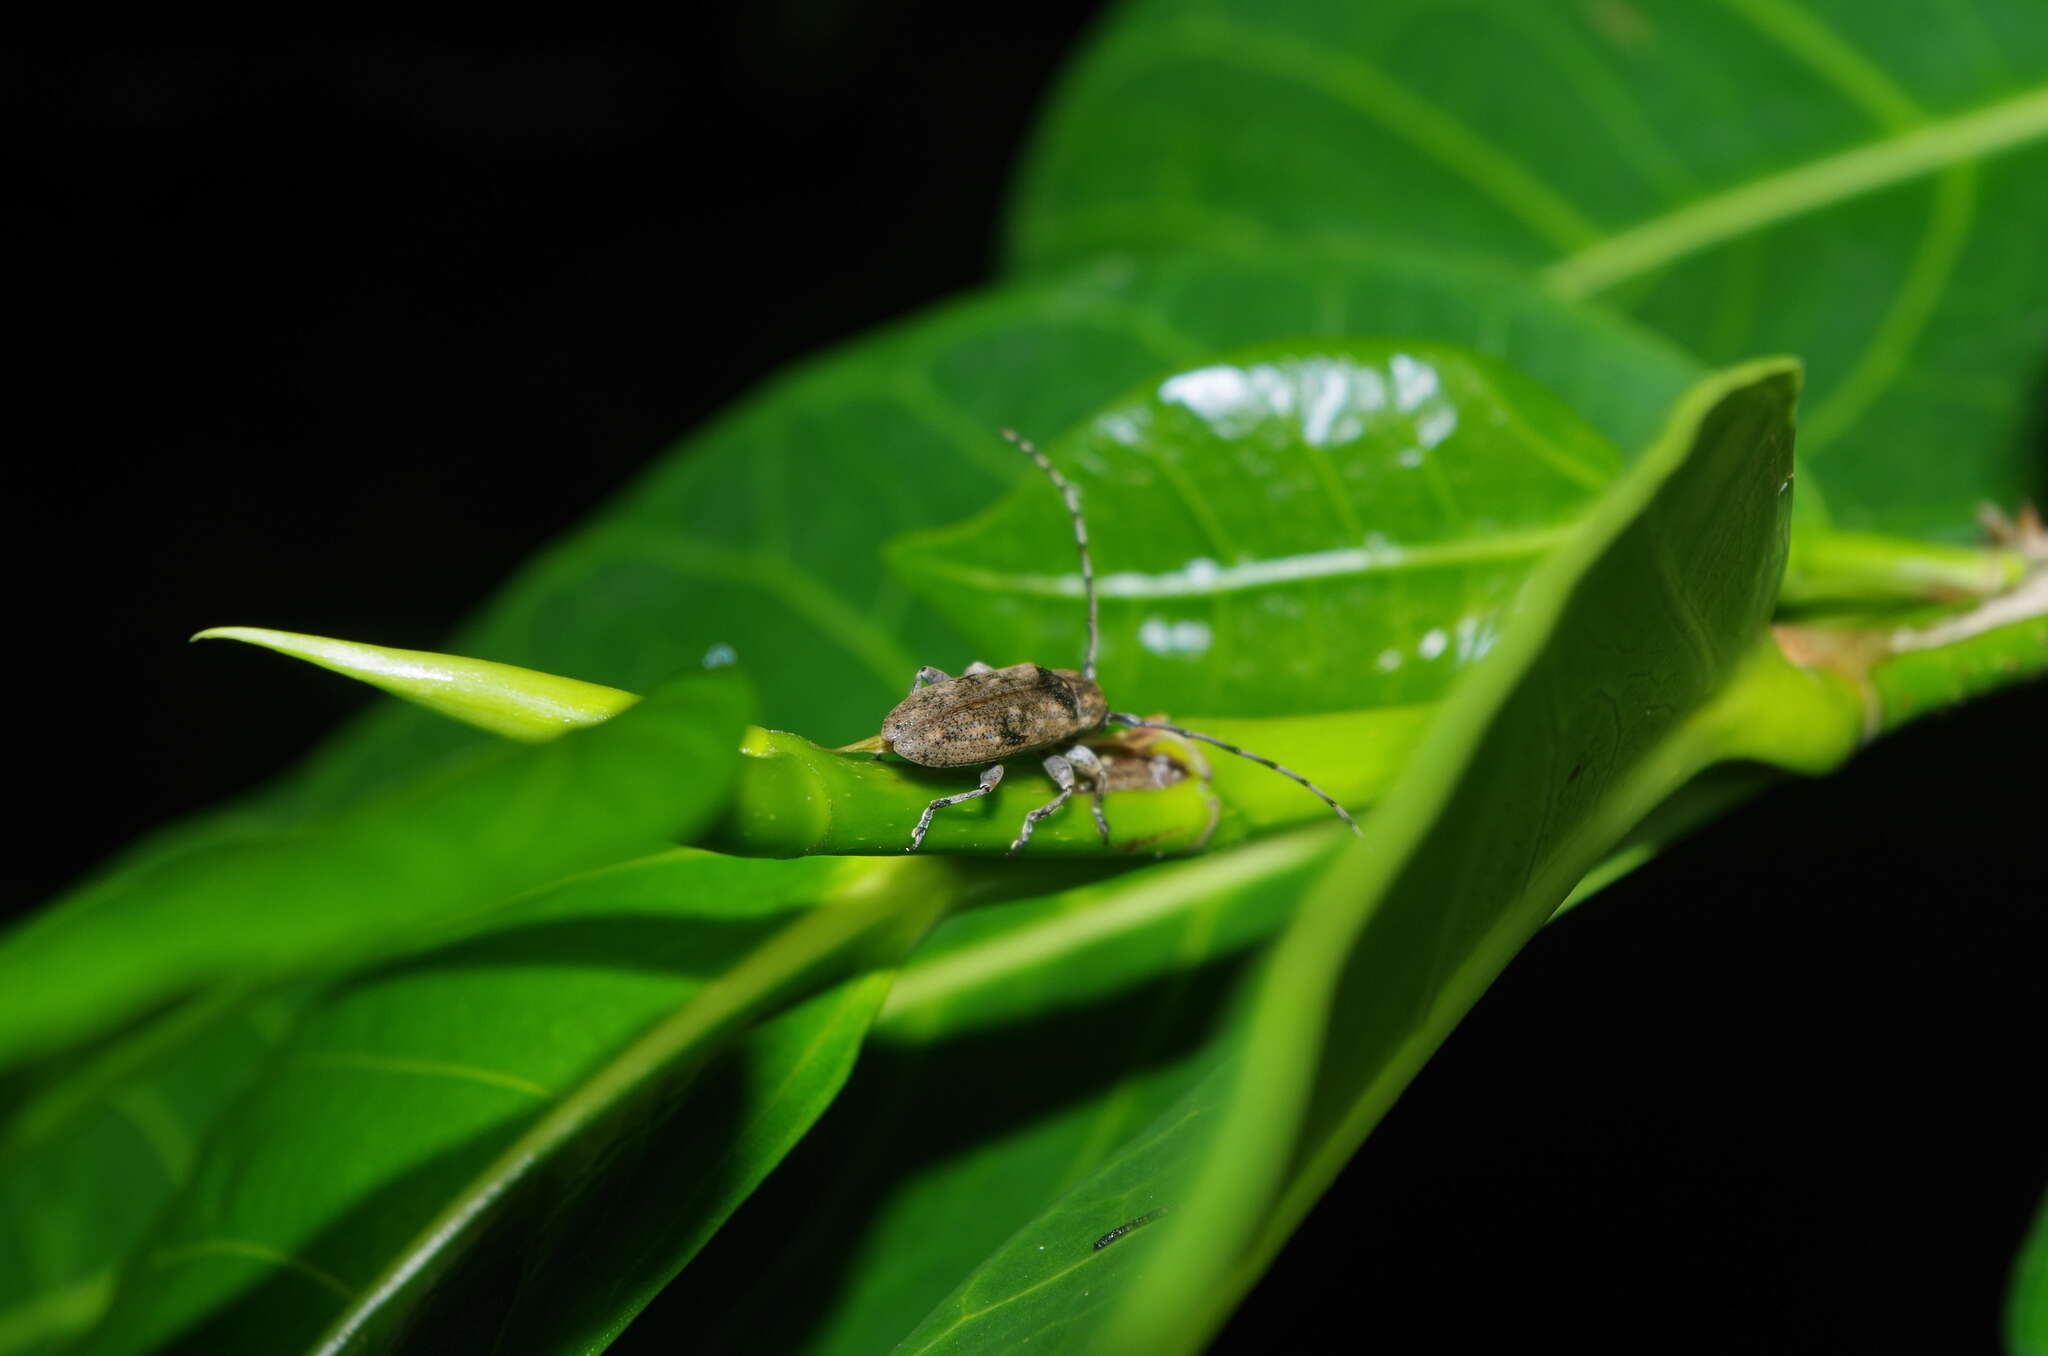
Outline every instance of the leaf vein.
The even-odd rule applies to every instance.
[[[135,1085],[109,1098],[109,1106],[133,1127],[162,1167],[166,1178],[173,1184],[182,1183],[191,1167],[194,1151],[191,1136],[180,1122],[174,1109],[160,1091],[147,1085]]]
[[[1903,370],[1915,344],[1939,306],[1974,223],[1978,178],[1975,165],[1958,165],[1939,177],[1926,226],[1907,272],[1885,314],[1847,374],[1803,422],[1800,448],[1810,459],[1854,425]]]
[[[1361,57],[1311,45],[1285,33],[1225,21],[1211,16],[1192,16],[1163,29],[1150,31],[1148,40],[1158,54],[1206,57],[1219,63],[1277,76],[1323,94],[1372,120],[1489,198],[1537,236],[1558,249],[1584,248],[1602,239],[1603,232],[1526,165]]]
[[[440,1078],[469,1082],[518,1092],[542,1100],[553,1100],[555,1092],[534,1080],[484,1067],[455,1062],[384,1055],[367,1052],[340,1052],[318,1051],[297,1056],[291,1062],[301,1067],[334,1068],[409,1076]]]
[[[1723,5],[1806,66],[1849,101],[1891,131],[1904,131],[1926,122],[1925,112],[1873,62],[1794,0],[1720,0]]]
[[[1553,263],[1540,276],[1553,292],[1569,299],[1590,296],[1756,230],[1966,162],[2017,149],[2048,137],[2048,87],[2039,87],[1966,113],[1932,121],[1915,129],[1734,186],[1667,213],[1652,217]]]
[[[345,1301],[353,1299],[354,1289],[332,1273],[276,1247],[252,1240],[229,1238],[216,1238],[159,1250],[150,1255],[149,1264],[154,1268],[164,1268],[211,1257],[228,1256],[266,1263],[312,1280]]]
[[[1160,573],[1116,572],[1096,579],[1100,597],[1131,599],[1204,598],[1309,580],[1352,576],[1399,575],[1483,562],[1538,556],[1564,541],[1572,532],[1568,526],[1401,547],[1343,548],[1274,559]],[[1032,574],[981,568],[949,560],[933,559],[920,565],[958,585],[992,592],[1047,597],[1080,597],[1081,587],[1078,576]]]

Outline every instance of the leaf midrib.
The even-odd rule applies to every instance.
[[[1104,599],[1203,598],[1316,579],[1426,570],[1541,555],[1571,535],[1569,525],[1414,546],[1352,547],[1275,558],[1155,573],[1117,572],[1097,577],[1097,593]],[[982,569],[935,557],[920,562],[921,566],[958,584],[988,592],[1064,598],[1084,596],[1079,574],[1041,575]]]
[[[1571,300],[1592,295],[1773,223],[1796,217],[1952,166],[2048,138],[2048,87],[2039,87],[1966,113],[1953,115],[1699,199],[1691,204],[1650,218],[1581,249],[1542,270],[1540,278],[1554,292]]]
[[[790,987],[838,962],[851,968],[865,948],[888,949],[891,962],[950,901],[950,867],[929,857],[923,860],[888,859],[847,868],[844,885],[822,891],[818,908],[768,938],[737,965],[696,991],[672,1012],[558,1094],[557,1100],[477,1175],[446,1200],[434,1217],[387,1259],[374,1280],[356,1292],[310,1350],[320,1356],[336,1356],[352,1347],[389,1306],[402,1302],[432,1266],[544,1160],[585,1130],[598,1116],[660,1072],[689,1057],[702,1058]]]
[[[1832,35],[1812,24],[1759,23],[1767,36],[1785,46],[1853,102],[1891,128],[1881,139],[1723,190],[1603,234],[1528,168],[1443,111],[1352,56],[1344,59],[1341,79],[1330,53],[1296,44],[1290,35],[1207,15],[1170,26],[1171,44],[1152,31],[1141,50],[1110,46],[1130,69],[1179,56],[1208,57],[1285,78],[1328,95],[1391,131],[1462,178],[1488,200],[1520,217],[1524,226],[1556,247],[1577,247],[1538,272],[1550,291],[1569,300],[1594,295],[1761,228],[1954,166],[2048,138],[2048,85],[2031,86],[1999,102],[1939,117],[1926,116],[1853,51],[1832,43]],[[1378,97],[1363,103],[1355,87],[1362,71]],[[1753,23],[1774,6],[1736,6]],[[1286,61],[1265,61],[1283,49]],[[1318,73],[1304,75],[1304,62]]]

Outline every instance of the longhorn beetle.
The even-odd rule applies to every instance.
[[[1037,464],[1061,495],[1071,515],[1080,560],[1087,614],[1087,643],[1081,670],[1051,669],[1030,662],[997,669],[975,660],[957,678],[929,665],[919,669],[908,696],[885,717],[880,734],[841,751],[888,751],[922,766],[945,768],[981,765],[977,789],[931,800],[914,828],[907,852],[919,849],[937,810],[987,795],[999,786],[1009,757],[1043,753],[1043,767],[1059,789],[1055,798],[1028,813],[1008,853],[1023,849],[1040,821],[1062,808],[1086,778],[1092,793],[1093,816],[1103,842],[1110,837],[1101,794],[1117,782],[1085,740],[1099,737],[1108,724],[1164,732],[1212,745],[1260,764],[1300,784],[1327,804],[1355,834],[1361,831],[1344,807],[1308,779],[1273,761],[1222,740],[1160,720],[1111,711],[1095,677],[1099,638],[1098,602],[1088,538],[1078,491],[1033,444],[1006,428],[1002,435]]]

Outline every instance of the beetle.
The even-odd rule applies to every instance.
[[[1314,783],[1280,764],[1220,739],[1153,718],[1112,711],[1095,677],[1099,642],[1099,609],[1088,535],[1077,488],[1031,443],[1007,428],[1001,434],[1039,467],[1062,497],[1071,516],[1080,563],[1086,607],[1087,643],[1081,669],[1056,669],[1029,662],[998,669],[977,660],[956,677],[929,665],[918,669],[908,695],[884,718],[879,735],[844,748],[841,752],[892,752],[918,765],[937,768],[980,767],[977,788],[929,801],[916,825],[906,852],[919,849],[938,810],[986,796],[1000,786],[1009,757],[1037,755],[1058,789],[1054,799],[1028,813],[1008,853],[1021,851],[1041,821],[1062,808],[1086,779],[1099,836],[1107,844],[1110,832],[1101,800],[1127,773],[1112,775],[1098,749],[1110,724],[1132,731],[1156,731],[1206,743],[1268,767],[1313,792],[1356,834],[1360,829],[1345,808]],[[1203,844],[1214,830],[1216,815],[1214,804]]]

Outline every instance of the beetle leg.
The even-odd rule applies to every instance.
[[[949,676],[944,671],[932,666],[927,665],[920,668],[914,677],[911,692],[915,692],[925,685],[947,680]]]
[[[1054,753],[1043,760],[1044,769],[1060,788],[1053,800],[1029,812],[1021,828],[1019,836],[1011,845],[1006,855],[1014,855],[1029,841],[1039,821],[1060,809],[1076,791],[1076,781],[1072,764],[1063,756]]]
[[[913,832],[911,842],[905,852],[914,852],[921,846],[936,810],[954,805],[989,794],[1001,782],[1004,772],[1003,763],[993,763],[981,770],[980,785],[974,790],[935,799],[926,806]]]
[[[967,675],[975,675],[994,671],[993,667],[982,661],[977,660],[969,663],[963,672]]]
[[[1091,808],[1101,841],[1107,846],[1111,835],[1104,808],[1107,773],[1096,753],[1085,745],[1077,745],[1066,752],[1065,758],[1089,780],[1091,795]]]

